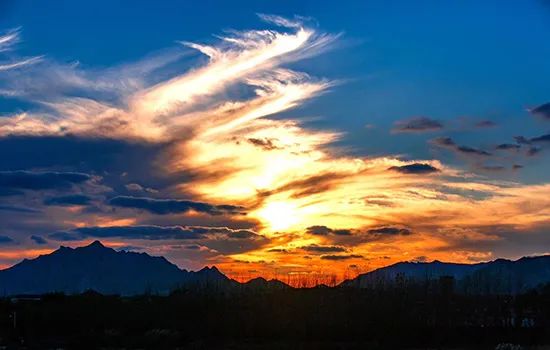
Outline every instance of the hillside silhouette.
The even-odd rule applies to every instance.
[[[153,257],[143,253],[116,251],[97,241],[87,246],[73,249],[62,247],[50,254],[27,260],[0,272],[0,286],[4,296],[0,301],[0,347],[33,349],[54,348],[107,348],[276,349],[288,348],[309,349],[379,349],[420,348],[511,349],[518,344],[524,349],[550,343],[550,288],[548,256],[523,258],[516,261],[500,260],[478,264],[422,263],[402,262],[367,273],[334,287],[294,288],[280,281],[258,278],[242,283],[230,279],[213,266],[195,272],[183,270],[161,257]]]
[[[245,288],[262,290],[269,289],[287,289],[292,287],[281,281],[256,278],[244,283],[238,282],[226,276],[215,267],[206,267],[196,272],[181,269],[164,258],[151,256],[145,253],[118,251],[105,246],[100,241],[95,241],[89,245],[77,248],[61,247],[50,254],[40,256],[31,260],[26,259],[10,268],[0,271],[0,296],[39,294],[54,293],[77,294],[92,290],[102,294],[127,296],[147,294],[167,295],[171,292],[182,288],[221,289],[228,291]],[[550,255],[549,256],[525,257],[515,261],[500,259],[494,261],[475,264],[444,263],[439,261],[427,262],[401,262],[360,275],[353,279],[347,280],[336,286],[340,288],[367,288],[380,290],[391,287],[397,283],[416,284],[437,281],[442,278],[452,279],[454,292],[466,294],[516,294],[526,292],[550,282]]]
[[[31,260],[26,259],[10,268],[0,271],[0,295],[33,294],[41,294],[59,292],[69,294],[79,294],[91,289],[101,294],[135,295],[149,293],[162,294],[166,295],[172,290],[186,284],[202,285],[208,283],[213,284],[229,282],[229,279],[215,268],[206,267],[199,271],[195,272],[180,269],[163,257],[154,257],[144,253],[140,253],[114,250],[105,246],[100,241],[95,241],[89,245],[77,248],[61,247],[50,254],[40,256]]]

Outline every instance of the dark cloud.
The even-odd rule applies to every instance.
[[[404,120],[398,121],[394,123],[394,127],[392,128],[392,132],[397,133],[414,133],[427,132],[439,130],[443,129],[443,125],[441,122],[425,117],[417,117]]]
[[[526,256],[536,254],[546,254],[546,247],[550,246],[550,226],[548,222],[544,222],[526,227],[519,227],[516,225],[494,225],[474,227],[469,228],[476,233],[474,236],[466,235],[462,231],[454,232],[451,228],[449,232],[441,231],[441,238],[444,238],[448,245],[444,247],[436,248],[437,250],[455,252],[453,251],[490,252],[496,252],[501,256]]]
[[[483,150],[478,149],[467,146],[458,146],[456,149],[458,152],[466,154],[471,154],[483,156],[488,156],[492,155],[490,153]]]
[[[59,241],[71,241],[80,240],[88,238],[111,238],[113,237],[127,239],[152,240],[152,241],[163,240],[190,240],[198,241],[203,245],[223,253],[237,253],[256,249],[270,242],[269,239],[253,231],[244,229],[236,230],[225,227],[181,226],[136,225],[138,226],[88,227],[82,227],[64,231],[55,232],[48,235],[48,238]]]
[[[346,229],[341,230],[329,228],[325,226],[313,226],[306,229],[306,233],[325,237],[325,243],[329,243],[333,246],[344,247],[354,247],[359,244],[397,238],[395,237],[406,236],[413,234],[413,233],[409,228],[397,226],[386,226],[366,228]]]
[[[14,242],[13,239],[7,236],[0,235],[0,245],[13,243]]]
[[[518,144],[511,144],[505,143],[497,146],[496,147],[497,150],[512,150],[516,151],[520,149],[522,147]]]
[[[326,226],[318,225],[314,225],[316,226],[311,226],[306,229],[307,234],[318,235],[332,235],[343,236],[347,236],[352,234],[352,231],[348,229],[332,229]]]
[[[343,172],[333,172],[329,172],[318,174],[290,182],[274,190],[260,192],[259,195],[263,197],[269,196],[274,194],[288,191],[292,191],[292,198],[299,198],[328,191],[337,187],[341,184],[343,180],[349,177],[351,173]]]
[[[519,144],[530,144],[530,141],[526,138],[523,136],[514,136],[515,141]]]
[[[286,253],[290,252],[286,249],[278,248],[272,248],[267,250],[269,251],[267,252],[280,253]]]
[[[277,140],[276,139],[268,138],[261,139],[257,138],[248,138],[247,141],[253,145],[268,151],[279,149],[281,149],[282,148],[278,146],[273,142]]]
[[[531,142],[534,143],[550,143],[550,134],[546,134],[544,135],[530,139]]]
[[[229,205],[214,205],[206,203],[186,200],[172,199],[158,199],[146,197],[118,196],[109,200],[109,204],[113,206],[145,210],[154,214],[163,215],[169,214],[184,213],[192,211],[213,215],[232,214],[243,214],[245,209],[244,207]]]
[[[192,245],[187,245],[183,247],[184,249],[191,250],[200,250],[202,246],[194,244]]]
[[[236,254],[259,249],[271,243],[270,239],[250,230],[234,230],[226,228],[215,228],[200,241],[200,244],[206,247],[223,254]]]
[[[518,144],[522,144],[529,145],[533,143],[550,143],[550,134],[546,134],[538,137],[536,137],[529,139],[523,136],[516,136],[514,137],[516,141]]]
[[[387,207],[393,207],[396,205],[392,202],[387,200],[373,200],[367,199],[366,201],[365,199],[365,204],[372,206]]]
[[[334,229],[333,231],[332,229],[332,234],[336,235],[337,236],[348,236],[352,234],[352,230],[348,229]]]
[[[529,112],[534,115],[544,119],[550,121],[550,103],[546,103],[531,109],[529,109]]]
[[[0,171],[39,169],[62,169],[87,174],[102,174],[101,184],[114,189],[121,193],[127,192],[125,185],[131,183],[141,184],[144,188],[165,189],[177,184],[187,183],[198,177],[204,177],[202,173],[186,169],[168,173],[159,168],[159,162],[163,161],[162,157],[166,155],[172,144],[166,143],[145,143],[99,138],[91,138],[71,136],[9,136],[0,138]]]
[[[19,206],[5,205],[0,205],[0,211],[7,211],[21,213],[38,213],[41,211],[31,208]]]
[[[438,168],[434,167],[429,164],[421,163],[412,163],[414,164],[410,164],[402,166],[393,166],[388,169],[389,170],[398,172],[404,174],[425,174],[436,173],[440,171]]]
[[[306,232],[313,235],[327,235],[332,232],[332,229],[331,229],[326,226],[317,225],[315,226],[311,226],[306,229]]]
[[[454,141],[449,137],[438,137],[436,138],[431,140],[431,143],[437,146],[444,147],[455,147],[456,145]]]
[[[468,146],[458,145],[451,138],[447,137],[440,137],[431,140],[430,142],[435,145],[439,147],[445,148],[451,150],[456,153],[458,153],[469,156],[492,156],[489,152]]]
[[[227,235],[229,238],[238,239],[248,239],[253,238],[258,235],[254,232],[247,230],[232,230],[228,232]]]
[[[323,255],[322,254],[321,259],[326,260],[339,261],[353,259],[361,259],[364,257],[361,255],[352,254],[348,254],[346,255]]]
[[[64,241],[78,240],[90,237],[97,238],[105,238],[116,237],[132,239],[158,240],[167,239],[196,239],[201,238],[203,232],[198,232],[192,228],[177,226],[165,226],[141,225],[139,226],[122,226],[100,227],[86,227],[76,228],[68,231],[51,233],[48,237],[55,240]]]
[[[122,226],[100,227],[82,227],[63,232],[57,232],[49,235],[50,238],[58,240],[66,240],[67,234],[80,237],[80,239],[91,237],[98,238],[118,237],[132,239],[158,240],[179,239],[199,239],[211,234],[220,235],[224,234],[229,236],[236,233],[238,233],[230,238],[243,238],[257,235],[253,232],[244,230],[233,230],[223,227],[182,226],[167,226],[145,225],[140,225],[136,226]],[[238,234],[240,232],[247,232],[245,233]]]
[[[36,235],[33,235],[29,238],[32,240],[36,243],[36,244],[41,245],[47,244],[47,240],[40,236]]]
[[[497,126],[497,123],[493,122],[495,121],[487,120],[483,120],[478,122],[475,124],[475,127],[480,128],[488,128]]]
[[[389,226],[387,227],[382,227],[370,229],[367,232],[372,235],[408,235],[412,234],[412,231],[406,228],[394,227]]]
[[[48,206],[85,206],[90,204],[91,199],[89,196],[78,194],[69,195],[54,197],[46,198],[43,203]]]
[[[339,246],[329,246],[313,244],[311,245],[301,247],[302,250],[313,253],[331,253],[346,252],[347,250],[346,248]]]
[[[90,175],[82,173],[72,172],[42,172],[20,171],[0,171],[0,188],[11,189],[37,190],[58,189],[65,189],[70,188],[74,185],[83,183],[92,179]]]
[[[530,157],[538,154],[542,151],[542,147],[550,144],[550,134],[547,134],[536,137],[530,139],[523,136],[515,136],[514,138],[518,144],[523,145],[530,145],[526,152],[526,156]],[[539,145],[532,145],[537,144]]]

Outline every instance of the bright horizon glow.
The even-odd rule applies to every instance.
[[[108,52],[95,54],[106,62],[74,62],[82,52],[67,53],[71,35],[55,37],[63,53],[32,52],[36,33],[24,41],[25,28],[0,28],[0,102],[7,101],[0,118],[0,220],[0,267],[39,250],[50,250],[63,243],[99,240],[163,256],[184,268],[195,269],[214,264],[231,276],[320,275],[356,274],[403,260],[473,262],[547,252],[550,241],[550,183],[546,175],[548,147],[547,116],[541,97],[516,101],[509,90],[499,98],[478,74],[469,82],[461,78],[493,67],[470,66],[473,56],[458,62],[442,53],[463,42],[453,37],[426,52],[421,46],[439,34],[425,30],[423,21],[394,35],[406,45],[397,52],[386,23],[370,23],[377,29],[359,36],[323,31],[323,23],[304,17],[260,15],[260,21],[234,24],[245,29],[227,29],[212,38],[210,32],[152,30],[139,36],[140,42],[150,42],[153,48],[174,42],[173,47],[139,58],[114,59]],[[133,51],[130,39],[127,47],[132,57],[152,50],[144,45]],[[518,95],[548,81],[542,79],[528,88],[514,90]],[[522,67],[521,80],[543,72],[528,73],[529,67]],[[348,23],[328,23],[326,27],[347,29]]]

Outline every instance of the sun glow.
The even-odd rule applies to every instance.
[[[225,269],[249,274],[284,273],[296,275],[336,270],[358,272],[417,257],[465,262],[487,259],[492,253],[488,247],[495,242],[504,244],[515,231],[535,232],[533,240],[547,228],[550,217],[550,184],[529,185],[477,176],[474,171],[450,167],[435,159],[410,159],[409,155],[359,155],[360,149],[346,148],[344,130],[313,129],[316,116],[304,109],[288,112],[344,83],[316,77],[289,69],[287,64],[311,56],[331,47],[337,36],[302,27],[303,23],[268,16],[263,19],[285,26],[282,30],[254,30],[230,33],[212,46],[189,43],[184,44],[208,56],[207,62],[194,68],[184,67],[171,78],[160,81],[130,72],[151,72],[169,63],[163,58],[136,63],[137,69],[116,69],[113,82],[109,73],[96,84],[79,78],[77,89],[86,83],[90,83],[90,98],[85,94],[69,94],[42,103],[47,109],[0,117],[0,137],[45,135],[50,136],[74,135],[86,139],[111,139],[142,143],[159,154],[151,166],[156,170],[150,182],[158,185],[153,194],[146,188],[134,192],[134,196],[196,201],[214,205],[232,205],[244,208],[243,213],[211,216],[193,211],[161,213],[142,210],[137,216],[128,210],[106,211],[108,202],[101,205],[102,210],[88,211],[81,207],[48,207],[45,211],[68,228],[150,225],[165,220],[170,226],[183,220],[201,226],[226,226],[233,234],[200,235],[186,252],[184,261],[215,263]],[[91,198],[110,197],[109,177],[94,176],[94,180],[77,187],[83,191],[94,191]],[[153,237],[140,243],[161,255],[163,249],[176,255],[172,245]],[[25,253],[0,250],[0,262],[26,257]],[[55,73],[69,82],[86,73],[68,70]],[[103,95],[120,96],[120,103],[102,99]],[[14,33],[0,38],[0,46],[13,39]],[[167,67],[167,73],[188,61],[183,60]],[[57,68],[45,59],[42,66],[57,72]],[[124,173],[120,180],[142,177]],[[137,82],[120,87],[118,82]],[[322,113],[322,119],[336,116]],[[121,241],[132,238],[122,235]]]
[[[297,216],[296,206],[291,203],[287,202],[271,202],[261,209],[259,211],[257,215],[264,221],[269,225],[269,227],[272,231],[276,231],[285,230],[290,228],[299,222],[299,218]]]

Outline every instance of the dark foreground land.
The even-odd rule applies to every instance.
[[[176,291],[169,296],[145,296],[125,298],[116,296],[103,296],[91,291],[77,296],[51,294],[36,298],[7,298],[0,301],[0,348],[24,348],[35,349],[58,348],[78,349],[89,348],[276,349],[519,349],[509,344],[521,345],[521,349],[543,349],[545,344],[550,344],[550,288],[546,287],[516,296],[498,295],[458,295],[446,286],[419,286],[387,287],[379,290],[346,288],[320,288],[306,289],[272,288],[246,289],[231,292],[212,289]]]

